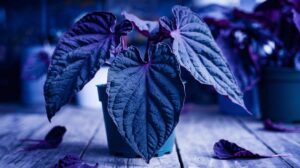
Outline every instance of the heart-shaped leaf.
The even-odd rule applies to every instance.
[[[115,26],[116,22],[116,19],[114,15],[109,13],[96,12],[88,14],[74,24],[70,30],[63,35],[59,41],[52,58],[48,73],[47,79],[44,88],[44,92],[46,103],[46,108],[49,121],[61,107],[66,104],[75,93],[82,89],[84,85],[92,79],[101,66],[109,58],[112,51],[115,52],[120,42],[120,38],[132,29],[131,23],[125,20],[119,25]]]
[[[157,33],[159,32],[159,23],[156,21],[147,21],[143,20],[132,14],[126,12],[122,12],[122,14],[125,18],[126,19],[132,22],[137,30],[142,34],[147,37],[153,36]]]
[[[221,52],[221,51],[214,40],[209,29],[205,23],[201,21],[201,20],[197,14],[193,13],[189,8],[181,6],[175,6],[172,10],[174,16],[173,20],[163,16],[160,20],[160,24],[164,30],[173,40],[173,51],[176,57],[180,64],[188,70],[200,83],[214,86],[217,92],[223,95],[227,95],[233,102],[238,104],[245,108],[243,100],[243,96],[226,61]]]
[[[126,140],[133,150],[141,156],[148,162],[158,149],[162,146],[172,133],[178,121],[180,112],[183,105],[185,95],[184,92],[184,87],[181,80],[179,65],[167,44],[159,43],[150,47],[147,58],[149,60],[143,60],[137,48],[131,46],[127,51],[123,51],[114,61],[109,71],[108,88],[107,87],[108,96],[108,110],[120,133]]]

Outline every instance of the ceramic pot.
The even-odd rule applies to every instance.
[[[293,69],[285,68],[268,68],[263,70],[260,85],[260,100],[262,116],[263,119],[270,119],[277,122],[300,122],[300,72]]]

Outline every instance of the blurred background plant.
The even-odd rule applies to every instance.
[[[257,4],[251,12],[242,10],[234,7],[228,7],[217,5],[212,5],[198,9],[199,14],[212,30],[213,35],[218,43],[227,59],[240,87],[245,93],[244,99],[248,108],[258,117],[261,109],[262,118],[276,116],[273,120],[284,120],[288,115],[283,115],[287,110],[295,112],[300,108],[293,100],[300,101],[300,97],[294,95],[300,90],[299,81],[300,74],[299,72],[300,42],[300,22],[299,18],[300,14],[300,0],[268,0],[261,3]],[[225,111],[225,113],[230,113],[241,114],[243,110],[221,97],[219,98],[221,110]],[[288,114],[295,117],[299,120],[300,118],[299,114],[293,113]],[[279,101],[283,97],[285,101]],[[279,104],[275,107],[273,104]],[[285,121],[292,120],[291,118]]]
[[[209,6],[198,10],[199,14],[210,27],[212,30],[213,34],[227,59],[237,79],[239,85],[242,90],[245,91],[249,90],[255,86],[260,76],[260,72],[263,67],[288,67],[297,69],[299,66],[300,44],[300,29],[297,31],[297,25],[299,28],[299,7],[300,1],[276,0],[268,0],[254,7],[254,12],[246,12],[239,9],[216,5]]]

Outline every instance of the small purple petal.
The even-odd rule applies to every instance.
[[[300,132],[300,128],[293,127],[289,127],[282,124],[278,124],[274,123],[269,119],[268,119],[264,121],[264,128],[267,130],[277,132]]]
[[[66,155],[66,156],[58,161],[59,162],[55,164],[52,168],[98,168],[98,164],[97,162],[94,166],[90,166],[90,165],[86,163],[78,157],[74,155]]]

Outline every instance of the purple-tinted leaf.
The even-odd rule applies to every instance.
[[[266,158],[282,156],[288,156],[286,155],[272,155],[266,156],[268,155],[262,155],[255,153],[252,152],[246,149],[241,147],[236,144],[223,139],[220,140],[214,144],[213,148],[215,155],[218,159],[253,159]]]
[[[99,69],[110,57],[111,52],[115,53],[118,49],[121,37],[132,29],[131,23],[125,20],[120,25],[116,25],[116,19],[114,15],[109,13],[95,12],[86,15],[71,27],[71,29],[63,35],[60,39],[53,55],[49,69],[47,79],[44,88],[44,92],[46,103],[46,108],[49,121],[61,107],[67,103],[72,96],[83,88],[85,84],[91,80]]]
[[[159,42],[157,45],[151,45],[145,61],[136,47],[130,47],[127,51],[123,51],[114,61],[108,73],[108,108],[109,113],[117,127],[120,133],[135,152],[144,158],[148,162],[158,149],[162,146],[172,133],[178,121],[180,112],[183,105],[185,94],[183,85],[180,76],[180,70],[174,55],[168,45]]]
[[[241,147],[236,144],[223,139],[221,139],[221,140],[214,144],[214,145],[213,149],[216,157],[220,159],[224,159],[241,158],[261,158],[261,156],[259,154],[253,153]]]
[[[267,0],[259,4],[255,7],[255,11],[257,12],[258,11],[267,11],[279,9],[284,5],[285,1],[286,0]]]
[[[231,13],[232,11],[232,7],[225,6],[216,4],[209,4],[211,5],[206,5],[202,7],[198,8],[197,9],[196,13],[201,17],[206,18],[214,18],[218,20],[222,20],[227,18],[227,15]]]
[[[168,17],[162,17],[160,20],[160,24],[164,29],[173,39],[173,52],[180,64],[188,70],[200,83],[214,86],[217,92],[223,95],[227,95],[233,102],[245,108],[246,110],[243,100],[243,95],[238,86],[233,75],[230,70],[226,60],[225,59],[216,43],[213,38],[209,29],[205,23],[201,21],[201,19],[187,7],[179,6],[175,6],[172,10],[174,17],[171,21]]]
[[[296,26],[300,34],[300,11],[293,10],[293,19],[294,23]]]
[[[98,163],[94,164],[96,165],[90,166],[90,165],[86,163],[77,156],[73,155],[66,155],[66,156],[58,161],[59,162],[55,164],[52,168],[98,168]]]
[[[287,0],[287,3],[290,3],[293,8],[298,12],[300,12],[300,0]]]
[[[238,21],[244,21],[248,22],[255,21],[259,22],[264,23],[265,20],[264,19],[260,14],[254,13],[249,13],[238,9],[234,9],[232,12],[231,16],[233,20]],[[245,26],[247,25],[242,25]],[[244,22],[243,24],[245,24]]]
[[[63,140],[63,137],[66,131],[66,128],[62,126],[54,126],[45,137],[44,140],[37,140],[29,139],[25,139],[22,141],[29,142],[35,142],[35,144],[30,145],[24,148],[24,151],[31,151],[41,149],[51,149],[56,148],[60,145]]]
[[[36,54],[32,55],[29,56],[25,62],[24,66],[22,68],[22,79],[29,80],[34,80],[38,79],[47,73],[48,68],[50,61],[50,57],[48,53],[44,51],[41,51]]]
[[[256,7],[255,12],[258,16],[259,15],[265,19],[263,20],[269,24],[268,28],[272,31],[272,36],[277,37],[281,41],[283,49],[287,51],[285,57],[284,55],[284,64],[280,64],[280,66],[292,66],[292,61],[296,53],[300,48],[298,44],[300,39],[300,35],[297,24],[294,22],[298,19],[297,15],[300,11],[299,4],[300,0],[267,0],[261,4]],[[277,55],[281,55],[278,52]],[[283,58],[277,58],[278,59],[283,59]]]
[[[231,23],[226,19],[222,19],[218,20],[213,18],[207,17],[206,17],[202,19],[206,22],[204,23],[210,24],[216,26],[220,28],[225,28],[229,27]]]
[[[264,121],[264,128],[267,130],[277,132],[300,132],[300,128],[287,126],[286,125],[273,123],[270,119],[268,119]]]
[[[205,19],[211,27],[214,35],[217,38],[222,35],[222,31],[231,31],[231,35],[237,32],[242,32],[246,35],[243,41],[232,44],[227,44],[235,47],[227,47],[226,50],[232,50],[231,53],[235,52],[241,57],[243,62],[236,63],[233,70],[241,68],[240,71],[248,69],[249,71],[244,75],[260,70],[260,67],[265,66],[284,66],[293,67],[294,63],[295,57],[300,49],[300,46],[298,42],[300,39],[300,34],[294,22],[297,20],[297,15],[300,11],[300,0],[266,0],[255,8],[255,12],[245,12],[234,8],[231,12],[226,12],[225,17],[220,20],[216,20],[217,16],[210,15],[214,18]],[[234,40],[234,36],[225,36],[225,41],[229,42]],[[247,76],[241,76],[248,81],[252,81],[251,75]],[[248,61],[251,64],[245,64],[245,66],[239,66]],[[238,83],[240,83],[241,78],[237,77]],[[224,19],[229,21],[229,23],[224,22]],[[229,68],[232,68],[231,64]],[[228,56],[224,53],[226,57]],[[260,74],[256,72],[255,74]]]
[[[145,36],[148,37],[154,36],[159,30],[159,23],[156,21],[147,21],[143,20],[132,14],[126,12],[122,12],[122,15],[128,20],[132,22],[137,30]]]

